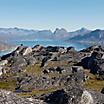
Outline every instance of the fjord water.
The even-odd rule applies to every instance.
[[[2,56],[9,53],[11,51],[0,51],[0,56]]]
[[[87,43],[87,45],[85,44],[77,43],[73,42],[75,43],[61,41],[45,40],[40,40],[30,41],[26,40],[28,41],[24,40],[26,41],[8,41],[8,43],[14,45],[18,45],[23,44],[24,46],[28,46],[32,47],[39,44],[45,46],[58,46],[69,47],[73,46],[71,47],[75,47],[75,49],[79,51],[80,50],[85,48],[89,46]],[[13,50],[6,50],[8,51],[4,51],[0,52],[0,56],[2,56],[12,51]]]
[[[23,44],[24,46],[28,46],[33,47],[36,45],[50,46],[57,46],[70,47],[75,47],[75,49],[79,51],[80,50],[85,48],[89,46],[88,44],[83,44],[76,42],[77,43],[73,42],[69,42],[61,41],[47,40],[36,40],[34,41],[10,41],[9,43],[14,45],[18,45]]]

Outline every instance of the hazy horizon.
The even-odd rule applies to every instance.
[[[53,29],[49,29],[45,28],[41,29],[37,28],[38,29],[33,28],[29,28],[19,27],[0,27],[2,29],[14,29],[15,28],[27,30],[40,31],[49,30],[53,32],[58,28],[58,29],[64,29],[68,32],[73,32],[79,30],[83,29],[82,28],[93,31],[97,29],[104,30],[104,29],[99,28],[95,28],[91,29],[86,27],[81,27],[76,29],[70,30],[67,29],[62,27],[59,28],[60,27],[57,27]]]

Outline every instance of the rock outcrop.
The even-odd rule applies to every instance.
[[[104,67],[103,69],[104,61],[104,51],[103,47],[99,46],[93,46],[78,52],[73,47],[63,48],[65,47],[50,46],[46,47],[39,45],[37,45],[32,48],[21,45],[14,51],[8,54],[1,57],[0,62],[0,89],[4,89],[5,90],[0,90],[0,98],[1,104],[103,104],[104,102],[104,93],[103,89],[104,75]],[[96,82],[98,86],[97,87],[100,89],[96,89],[96,84],[94,83]],[[9,90],[13,92],[11,92],[5,91]],[[99,84],[100,82],[100,86],[99,88]]]
[[[11,92],[10,91],[0,90],[0,104],[44,104],[42,100],[35,99],[31,98],[22,98]]]
[[[104,61],[103,57],[104,53],[104,48],[100,46],[93,46],[95,47],[91,47],[86,50],[83,51],[87,52],[86,51],[88,52],[88,50],[91,54],[91,56],[86,57],[82,59],[81,65],[85,68],[91,69],[90,70],[90,72],[94,74],[98,74],[100,78],[101,76],[101,79],[104,79]]]

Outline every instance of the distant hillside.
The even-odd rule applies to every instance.
[[[51,39],[52,37],[52,32],[49,30],[40,30],[42,31],[36,30],[30,30],[26,29],[14,28],[0,28],[0,39],[5,41],[14,40],[28,40],[43,39]]]
[[[70,37],[69,38],[77,36],[82,36],[86,34],[91,32],[91,30],[89,30],[86,28],[81,28],[81,29],[71,32],[69,32]]]
[[[90,32],[90,30],[88,30],[85,28],[80,29],[76,31],[70,32],[69,33],[66,29],[62,28],[61,29],[57,28],[56,29],[53,33],[51,30],[30,30],[26,29],[14,28],[0,28],[0,39],[4,41],[8,41],[12,40],[16,41],[14,40],[38,40],[36,39],[40,40],[38,39],[43,40],[61,40],[59,39],[63,40],[67,40],[66,39],[74,37],[74,36],[83,35],[86,33]]]
[[[86,34],[82,36],[80,35],[81,36],[76,36],[72,38],[69,39],[69,41],[78,42],[87,42],[98,43],[102,44],[103,43],[104,45],[103,40],[104,42],[104,30],[96,29],[98,30],[91,31],[91,32]]]
[[[14,47],[15,46],[12,46],[2,42],[0,42],[0,51],[3,51],[8,50]]]

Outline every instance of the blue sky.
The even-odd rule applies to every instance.
[[[59,28],[65,28],[70,31],[78,29],[82,27],[85,27],[91,29],[95,29],[97,28],[104,29],[104,0],[0,0],[0,27],[16,27],[34,29],[49,29],[53,30],[58,27]]]

